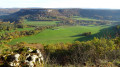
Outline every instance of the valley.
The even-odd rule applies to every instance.
[[[10,9],[6,10],[8,11],[2,9],[2,11],[0,15],[0,59],[2,58],[0,65],[0,66],[4,66],[6,62],[7,65],[11,65],[12,61],[16,66],[26,67],[30,65],[28,63],[33,63],[33,61],[26,60],[27,56],[34,58],[33,57],[35,56],[39,61],[35,60],[33,65],[38,65],[38,67],[43,65],[43,67],[69,67],[70,64],[70,67],[84,66],[85,63],[89,67],[90,65],[90,67],[94,65],[97,66],[98,62],[102,67],[109,65],[115,67],[119,65],[120,59],[120,30],[120,10],[110,10],[84,9],[76,9],[78,8],[71,9],[73,8],[67,9],[52,9],[45,8],[47,9],[41,8],[20,8],[22,9],[17,9],[9,11]],[[21,61],[17,62],[15,60],[11,61],[11,62],[8,61],[9,57],[15,57],[15,55],[19,55],[20,56],[19,60]],[[102,61],[106,61],[103,64]],[[21,64],[17,65],[17,63]],[[4,13],[2,12],[7,11]],[[27,64],[23,64],[26,63],[27,62]]]
[[[88,26],[64,26],[56,27],[52,29],[48,29],[35,35],[29,36],[24,37],[15,39],[13,40],[9,43],[7,44],[14,44],[22,42],[33,43],[35,43],[46,44],[44,45],[49,44],[64,43],[73,43],[75,41],[85,41],[93,39],[95,37],[99,37],[97,38],[104,37],[106,35],[107,38],[107,35],[111,35],[116,34],[113,32],[117,32],[115,30],[111,28],[112,29],[107,29],[105,28],[109,28],[111,26],[102,25],[98,26],[90,25]],[[90,32],[93,33],[89,36],[81,36],[80,34],[84,33],[86,32]],[[103,29],[106,29],[106,30],[102,31]],[[111,30],[113,31],[110,31]]]

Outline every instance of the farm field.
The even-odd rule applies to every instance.
[[[92,21],[100,21],[100,20],[88,18],[78,17],[80,16],[74,16],[73,19],[80,20]]]
[[[44,26],[58,24],[56,23],[60,21],[31,21],[25,20],[24,23],[24,25],[28,25],[37,26]]]
[[[20,42],[35,43],[39,43],[43,44],[47,45],[45,44],[49,44],[62,43],[60,42],[65,43],[72,43],[76,41],[84,41],[93,39],[95,37],[103,37],[109,35],[115,35],[113,34],[114,30],[111,29],[113,28],[109,28],[110,26],[103,25],[99,26],[89,25],[91,26],[63,26],[57,27],[56,31],[55,29],[48,29],[35,35],[22,37],[20,38],[15,39],[8,43],[8,44],[12,44],[10,45],[15,44]],[[93,34],[89,36],[81,36],[79,35],[86,32],[90,32]],[[111,30],[113,31],[110,31]]]
[[[79,20],[88,21],[104,21],[102,20],[95,19],[89,18],[84,18],[79,16],[75,16],[71,19]],[[106,20],[112,22],[116,22],[118,21],[114,21]]]

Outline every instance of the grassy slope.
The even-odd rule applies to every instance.
[[[29,21],[25,20],[24,24],[26,25],[30,25],[39,26],[43,26],[52,25],[57,24],[55,23],[60,21]]]
[[[36,43],[40,43],[44,44],[57,43],[64,42],[62,43],[73,42],[78,40],[80,41],[84,41],[92,39],[94,37],[100,37],[106,35],[110,34],[108,33],[113,33],[114,31],[115,30],[111,30],[113,29],[108,27],[110,27],[110,25],[106,26],[108,25],[104,25],[98,26],[90,25],[88,26],[63,26],[59,27],[59,30],[56,30],[48,29],[42,32],[35,35],[29,36],[24,37],[12,40],[9,44],[16,44],[16,42],[21,42]],[[55,23],[60,21],[28,21],[26,19],[24,24],[27,25],[42,26],[50,25],[57,24]],[[73,18],[75,19],[93,21],[98,21],[100,20],[86,18],[76,17]],[[92,35],[90,36],[85,37],[87,36],[80,36],[78,35],[83,33],[85,32],[92,32]],[[107,28],[108,28],[110,29],[104,29]],[[55,29],[57,29],[56,27]]]
[[[78,16],[74,16],[73,19],[80,20],[91,21],[100,21],[100,20],[87,18],[83,18]]]
[[[74,17],[72,17],[72,19],[76,19],[76,20],[83,20],[83,21],[103,21],[103,20],[98,20],[98,19],[92,19],[92,18],[83,18],[84,17],[74,16]],[[110,21],[110,20],[106,20],[111,22],[117,22],[117,21]],[[104,21],[106,21],[104,20]]]
[[[38,34],[32,36],[28,36],[12,40],[9,44],[16,44],[16,42],[21,42],[36,43],[49,44],[53,43],[57,43],[64,42],[65,43],[70,42],[74,42],[75,40],[79,40],[81,37],[82,41],[83,39],[86,40],[90,40],[88,39],[93,38],[94,34],[96,36],[95,34],[99,33],[101,29],[107,28],[110,26],[62,26],[58,28],[60,29],[58,30],[56,30],[48,29]],[[86,38],[85,36],[76,36],[85,32],[92,32],[92,36],[93,34],[92,38],[91,36]]]

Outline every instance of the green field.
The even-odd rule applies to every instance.
[[[25,20],[24,23],[24,25],[28,25],[39,26],[44,26],[53,25],[57,23],[58,22],[60,21],[29,21]]]
[[[114,32],[115,31],[111,29],[113,28],[108,28],[111,26],[107,26],[103,25],[99,26],[89,25],[91,26],[63,26],[57,27],[58,29],[56,30],[52,29],[48,29],[35,35],[23,37],[15,39],[8,43],[9,44],[16,44],[18,41],[18,43],[21,42],[36,43],[47,44],[58,43],[62,43],[60,42],[65,43],[71,42],[69,43],[76,41],[84,41],[88,40],[93,39],[94,36],[98,37],[102,36],[106,34],[109,34]],[[92,32],[92,35],[90,36],[81,36],[79,35],[85,32]],[[113,31],[110,31],[111,30]]]
[[[79,16],[75,16],[71,18],[77,20],[89,21],[106,21],[102,20],[101,20],[89,18],[84,18]],[[113,22],[118,22],[116,21],[115,21],[105,20],[108,21]]]
[[[74,16],[73,19],[80,20],[91,21],[100,21],[100,20],[88,18],[78,17],[80,16]]]
[[[90,25],[88,26],[62,26],[51,29],[48,29],[41,32],[35,35],[22,37],[20,38],[15,39],[8,43],[8,44],[12,44],[10,45],[15,44],[20,42],[35,43],[48,44],[63,43],[72,43],[76,41],[85,41],[93,39],[95,37],[107,37],[107,35],[111,35],[114,36],[114,34],[112,34],[116,31],[112,29],[111,26],[112,25],[102,25],[98,26]],[[25,20],[24,25],[28,25],[39,26],[45,26],[57,24],[57,22],[60,22],[58,21],[31,21]],[[90,32],[93,34],[89,36],[81,36],[80,34],[84,33],[86,32]],[[95,20],[97,19],[82,18],[80,19],[84,20],[82,19],[87,20]],[[33,29],[33,28],[34,27],[30,28]]]

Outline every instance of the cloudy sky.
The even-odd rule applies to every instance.
[[[19,8],[17,7],[22,8],[34,7],[49,8],[100,8],[115,9],[120,9],[120,0],[0,0],[0,8]]]

